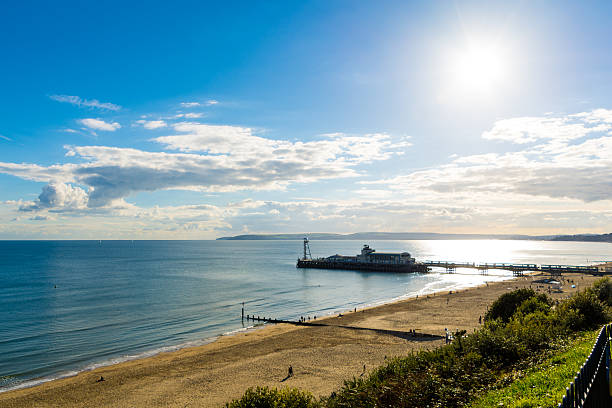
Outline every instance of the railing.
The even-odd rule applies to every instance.
[[[612,333],[612,324],[608,324],[603,327],[588,358],[577,374],[573,381],[567,389],[562,401],[558,406],[560,408],[607,408],[612,407],[612,399],[611,395],[612,387],[612,382],[610,378],[610,344]]]

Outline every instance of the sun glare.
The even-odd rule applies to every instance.
[[[463,94],[468,93],[480,94],[493,92],[502,85],[507,76],[507,68],[508,62],[499,48],[491,45],[476,44],[464,49],[455,51],[449,65],[451,78],[455,89]]]

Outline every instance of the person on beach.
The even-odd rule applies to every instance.
[[[291,365],[290,365],[288,369],[288,377],[292,377],[293,375],[293,369]]]

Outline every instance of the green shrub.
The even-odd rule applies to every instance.
[[[486,320],[500,319],[504,322],[508,322],[512,316],[523,302],[532,298],[536,298],[545,303],[549,301],[546,295],[539,295],[531,289],[524,289],[518,289],[501,295],[491,306],[485,316]]]
[[[504,329],[514,337],[520,339],[520,343],[524,346],[526,351],[531,352],[542,350],[550,347],[552,339],[559,335],[563,330],[557,323],[554,316],[548,312],[540,310],[525,314],[518,311]]]
[[[547,315],[551,310],[553,304],[552,300],[545,295],[541,294],[536,296],[529,298],[525,300],[520,304],[516,310],[514,315],[518,314],[527,315],[531,313],[541,312]]]
[[[557,314],[561,323],[567,330],[576,331],[593,329],[605,323],[609,320],[609,314],[607,308],[591,290],[585,290],[577,293],[565,302],[561,303],[557,309]]]
[[[268,387],[258,387],[254,388],[249,388],[241,398],[226,404],[226,408],[313,408],[321,406],[315,399],[313,395],[308,392],[299,390],[294,388],[272,389]]]
[[[612,281],[607,276],[596,281],[589,290],[604,304],[608,306],[612,306]]]

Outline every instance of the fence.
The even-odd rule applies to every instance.
[[[604,326],[601,330],[593,348],[589,356],[566,391],[566,395],[558,406],[560,408],[608,408],[612,407],[612,399],[611,395],[612,387],[612,383],[610,379],[610,344],[612,333],[612,323]]]

